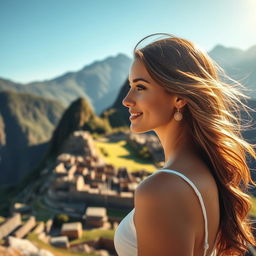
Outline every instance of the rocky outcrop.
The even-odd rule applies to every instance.
[[[60,155],[66,153],[72,155],[77,155],[89,157],[96,157],[96,150],[93,139],[89,133],[84,131],[74,131],[63,144],[59,151]]]

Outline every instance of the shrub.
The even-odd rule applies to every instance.
[[[151,160],[152,158],[152,157],[148,149],[148,147],[144,146],[142,146],[138,151],[138,155],[142,158],[147,160]]]
[[[54,221],[54,225],[57,225],[55,226],[60,227],[63,223],[67,223],[69,220],[69,216],[65,214],[59,214],[55,216]]]
[[[101,147],[100,146],[100,151],[103,155],[107,157],[108,155],[109,157],[109,154],[106,150],[105,148]]]

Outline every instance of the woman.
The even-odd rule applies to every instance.
[[[189,41],[166,34],[166,38],[157,40],[140,49],[136,49],[143,39],[136,46],[134,52],[134,61],[129,74],[130,90],[122,102],[130,111],[131,131],[135,133],[154,131],[159,138],[164,150],[165,158],[165,164],[163,168],[155,172],[140,183],[135,192],[135,208],[122,220],[116,231],[114,241],[116,250],[119,256],[158,256],[244,255],[248,244],[256,245],[248,219],[248,215],[251,205],[249,196],[245,193],[249,183],[254,184],[251,178],[249,169],[246,163],[246,152],[255,158],[255,153],[251,145],[242,139],[240,133],[241,127],[234,111],[238,111],[239,107],[247,108],[241,101],[242,94],[235,87],[221,81],[220,70],[206,54]]]

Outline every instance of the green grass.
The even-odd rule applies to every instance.
[[[36,234],[30,233],[27,238],[30,241],[37,247],[43,249],[44,249],[51,252],[55,256],[96,256],[98,255],[94,253],[86,254],[87,253],[72,252],[65,249],[60,249],[52,246],[39,240]]]
[[[112,229],[108,230],[97,229],[93,229],[91,230],[84,230],[81,238],[72,241],[71,244],[74,244],[88,241],[93,240],[94,240],[100,237],[105,238],[112,239],[113,241],[114,237],[114,232],[116,232]]]
[[[122,140],[122,141],[115,142],[105,141],[95,141],[97,150],[99,154],[103,157],[106,163],[111,164],[118,168],[119,167],[126,167],[130,172],[143,169],[147,171],[152,172],[157,169],[156,168],[156,167],[152,162],[144,160],[140,158],[126,145],[126,141]],[[107,153],[108,154],[103,156],[102,151]]]

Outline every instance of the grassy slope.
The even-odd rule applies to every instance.
[[[98,141],[100,140],[96,141],[95,141],[98,152],[101,154],[104,159],[106,163],[111,164],[117,167],[125,167],[130,171],[134,171],[143,169],[150,172],[152,172],[157,168],[151,163],[153,162],[142,160],[143,159],[137,157],[127,145],[126,147],[126,142],[123,140],[118,142],[102,141]],[[102,151],[106,152],[107,156],[102,155]]]
[[[97,229],[93,229],[91,230],[87,230],[83,231],[82,237],[80,239],[74,240],[70,243],[73,244],[75,244],[92,240],[94,240],[101,237],[111,239],[113,240],[114,238],[114,232],[116,232],[112,229],[108,230]]]

